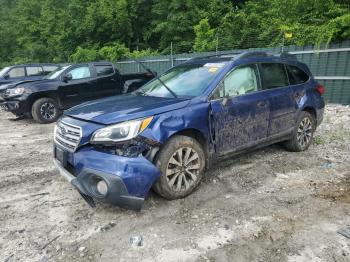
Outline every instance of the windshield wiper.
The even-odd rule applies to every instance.
[[[139,61],[135,59],[134,60],[135,62],[142,66],[145,70],[151,74],[171,93],[174,98],[178,98],[178,97],[164,82],[151,70],[144,65]]]

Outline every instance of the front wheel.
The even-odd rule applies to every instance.
[[[160,152],[156,160],[156,166],[160,169],[162,174],[153,187],[156,192],[163,197],[169,200],[172,200],[182,198],[192,193],[199,184],[204,174],[205,166],[205,154],[200,144],[193,138],[181,135],[171,138]]]
[[[296,152],[304,151],[308,149],[312,142],[314,133],[316,129],[316,121],[314,116],[309,113],[305,111],[302,111],[300,116],[299,117],[296,127],[293,132],[292,137],[290,140],[285,142],[285,146],[289,151]]]
[[[59,109],[58,104],[54,99],[50,98],[40,98],[33,103],[32,108],[32,115],[35,121],[36,121],[42,124],[46,124],[54,122],[59,118]]]

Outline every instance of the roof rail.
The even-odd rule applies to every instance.
[[[297,61],[297,57],[294,55],[287,52],[283,52],[278,54],[275,54],[263,51],[246,51],[242,52],[237,52],[225,53],[217,54],[206,56],[201,56],[192,58],[187,61],[192,61],[202,59],[204,59],[216,57],[221,58],[219,57],[226,58],[230,58],[231,56],[231,60],[244,59],[252,57],[273,57],[273,56],[287,59]]]
[[[264,51],[246,51],[241,53],[236,57],[234,58],[237,59],[241,59],[253,57],[266,57],[273,56],[273,54],[268,53]]]
[[[279,57],[284,58],[291,60],[298,61],[296,55],[288,53],[289,52],[281,52],[279,55]]]
[[[202,59],[217,57],[220,58],[220,57],[224,58],[227,57],[232,57],[232,58],[236,55],[241,54],[238,52],[231,52],[227,53],[223,53],[211,55],[205,56],[200,56],[192,58],[189,60],[187,61],[190,61]]]

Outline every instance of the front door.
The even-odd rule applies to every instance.
[[[270,104],[267,98],[263,96],[258,92],[260,87],[257,67],[255,64],[242,66],[235,69],[229,73],[218,87],[211,98],[211,113],[215,135],[216,152],[221,155],[243,149],[252,146],[267,137],[268,129]]]
[[[59,89],[59,94],[63,103],[64,107],[70,107],[81,103],[85,101],[89,100],[91,91],[95,86],[96,79],[92,77],[91,68],[87,65],[80,65],[76,67],[72,68],[68,71],[62,77],[62,83]],[[69,80],[64,81],[64,76],[69,76]]]
[[[16,82],[25,80],[26,76],[25,73],[25,68],[23,67],[15,67],[11,69],[7,72],[7,76],[8,78],[6,80],[7,83]]]

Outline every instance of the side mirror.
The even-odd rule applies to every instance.
[[[64,75],[63,78],[63,82],[67,83],[69,81],[73,79],[72,75],[70,74],[66,74],[68,75]]]
[[[6,80],[10,78],[9,74],[6,74],[2,77]]]

